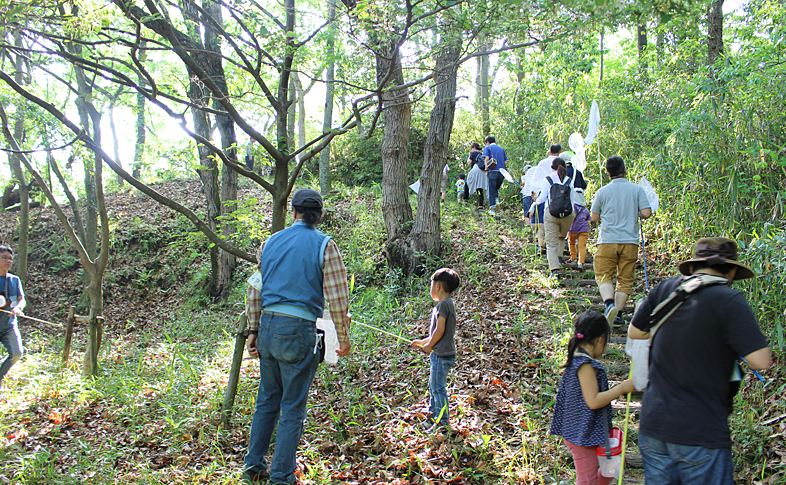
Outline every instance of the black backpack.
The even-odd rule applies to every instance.
[[[573,211],[573,207],[571,199],[571,179],[569,176],[564,184],[555,184],[551,178],[551,176],[546,177],[550,185],[550,190],[549,195],[550,199],[549,206],[549,211],[552,216],[556,218],[563,218],[571,215]]]

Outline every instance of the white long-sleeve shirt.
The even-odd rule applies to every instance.
[[[557,171],[553,171],[545,178],[544,178],[541,184],[540,191],[537,200],[533,204],[534,207],[546,201],[546,208],[549,208],[550,196],[550,189],[551,185],[548,179],[550,178],[556,185],[557,183],[564,184],[568,179],[567,175],[564,179],[560,180]],[[575,192],[571,189],[571,204],[573,204]]]

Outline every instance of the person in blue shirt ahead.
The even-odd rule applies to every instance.
[[[484,141],[485,145],[482,155],[486,161],[487,172],[489,185],[488,196],[490,208],[489,213],[493,215],[496,211],[496,205],[499,189],[501,188],[504,178],[500,170],[506,167],[505,163],[508,159],[504,149],[497,145],[494,136],[487,136]],[[488,163],[492,159],[496,160],[496,165]]]
[[[0,367],[0,387],[3,379],[12,366],[22,358],[23,348],[16,317],[23,315],[22,311],[26,304],[21,281],[17,276],[9,273],[13,262],[13,250],[7,246],[0,246],[0,311],[0,341],[7,350],[9,354]]]

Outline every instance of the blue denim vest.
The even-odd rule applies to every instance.
[[[330,237],[303,222],[296,222],[291,226],[271,236],[265,244],[259,267],[262,278],[261,301],[262,309],[283,313],[313,321],[322,316],[324,305],[322,264],[324,260],[324,251]]]

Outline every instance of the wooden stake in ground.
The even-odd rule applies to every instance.
[[[247,329],[247,317],[245,312],[239,315],[234,349],[232,365],[222,406],[220,422],[223,427],[228,427],[229,423],[229,417],[238,390],[240,372],[242,364],[244,350],[248,334]]]

